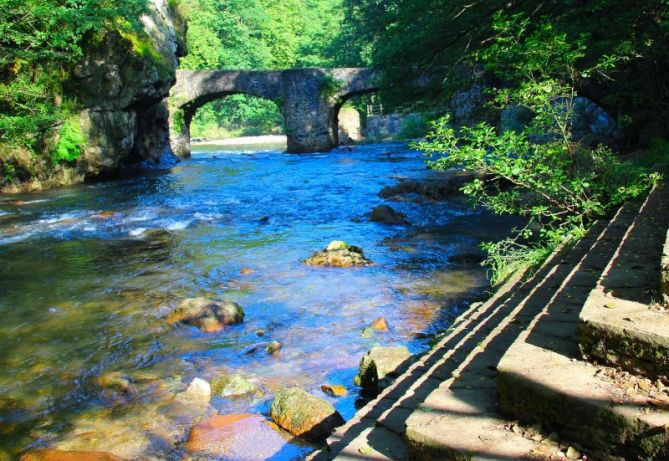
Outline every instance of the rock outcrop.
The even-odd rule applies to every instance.
[[[164,0],[149,0],[148,11],[141,19],[143,30],[131,33],[114,30],[101,32],[85,46],[85,58],[74,68],[71,81],[66,91],[84,106],[81,115],[81,127],[87,141],[78,164],[88,176],[92,176],[115,173],[121,166],[147,160],[158,162],[169,150],[167,105],[164,101],[175,81],[178,56],[185,55],[185,22],[171,2]]]

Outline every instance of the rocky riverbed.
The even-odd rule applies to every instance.
[[[167,173],[145,175],[125,180],[0,199],[0,355],[0,459],[13,459],[30,450],[27,460],[82,459],[181,459],[189,453],[196,459],[301,459],[313,450],[323,428],[352,417],[362,390],[354,381],[361,358],[373,347],[402,347],[402,357],[428,350],[429,336],[443,330],[469,303],[486,295],[487,281],[478,259],[458,256],[476,254],[479,241],[500,237],[513,223],[469,208],[457,194],[431,194],[420,188],[379,195],[379,191],[406,181],[433,182],[440,176],[426,170],[423,157],[401,144],[380,144],[305,156],[286,155],[280,152],[227,152],[213,146]],[[341,267],[304,264],[316,252],[324,252],[332,241],[341,241],[330,251],[347,251],[364,263]],[[286,414],[293,404],[274,403],[277,395],[289,403],[303,392],[315,397],[316,414]],[[371,218],[378,206],[392,207],[384,213],[401,220]],[[60,458],[46,448],[79,452],[79,458]],[[108,452],[107,457],[84,458],[90,451]],[[385,376],[359,378],[377,385]]]

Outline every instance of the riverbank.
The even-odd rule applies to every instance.
[[[211,140],[195,138],[191,141],[192,146],[254,146],[266,144],[287,144],[287,139],[285,135],[262,135],[260,136],[251,136]]]

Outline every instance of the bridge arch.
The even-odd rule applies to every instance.
[[[169,101],[170,141],[173,151],[181,157],[188,157],[190,153],[190,125],[195,112],[206,103],[234,94],[242,93],[272,100],[277,103],[284,117],[289,152],[297,153],[329,151],[338,145],[338,112],[345,101],[355,95],[377,91],[372,70],[361,68],[345,68],[333,69],[311,68],[271,71],[178,71],[176,84],[171,91]]]

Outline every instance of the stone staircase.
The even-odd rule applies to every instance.
[[[328,439],[327,447],[312,456],[313,460],[580,459],[622,459],[669,460],[669,395],[665,386],[669,360],[669,313],[648,305],[660,299],[660,261],[669,221],[669,191],[658,187],[643,204],[629,203],[622,207],[610,222],[598,222],[576,246],[559,248],[534,274],[520,273],[502,287],[488,302],[473,306],[459,318],[435,347],[413,364],[392,384]]]

